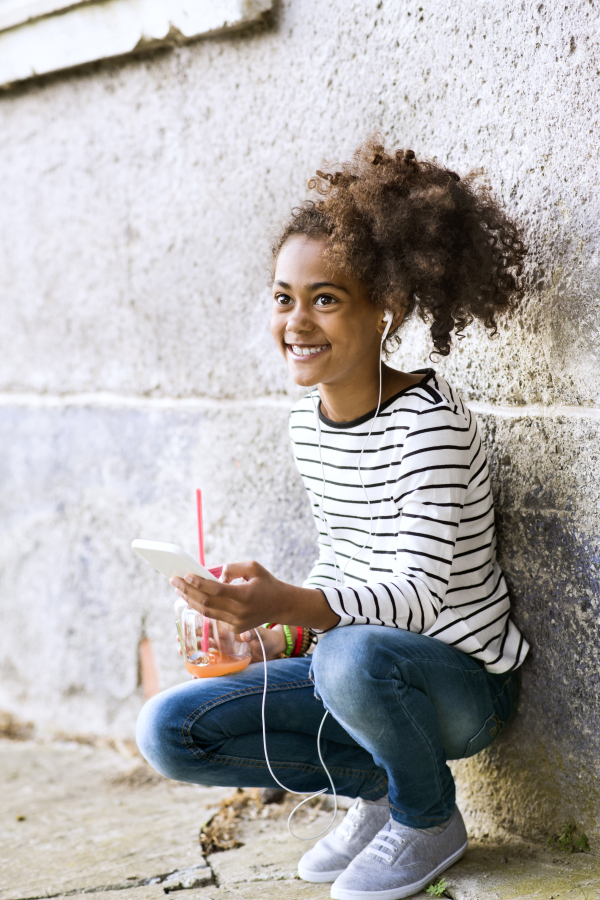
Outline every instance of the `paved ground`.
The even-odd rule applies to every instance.
[[[275,900],[320,900],[329,896],[329,887],[304,884],[295,877],[295,867],[306,846],[289,837],[281,807],[249,804],[237,826],[236,838],[244,846],[202,857],[198,841],[199,828],[211,819],[230,790],[174,784],[158,778],[136,757],[127,758],[127,748],[120,744],[120,751],[66,741],[49,743],[0,739],[0,900],[19,900],[101,893],[103,900],[165,900],[165,890],[187,878],[199,884],[175,894],[182,900]],[[447,873],[448,895],[458,900],[600,900],[600,858],[590,854],[568,854],[517,841],[500,845],[484,842],[474,843],[463,860]],[[317,831],[330,813],[313,809],[297,827]],[[189,870],[168,880],[171,872]]]

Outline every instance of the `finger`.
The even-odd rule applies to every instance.
[[[189,607],[208,617],[220,620],[231,626],[232,630],[238,634],[260,626],[264,620],[261,614],[255,610],[249,602],[253,591],[249,584],[231,585],[221,584],[211,585],[218,588],[218,594],[209,594],[179,579],[172,579],[179,585],[184,586],[184,597]]]
[[[243,561],[245,562],[229,563],[224,565],[221,578],[227,583],[232,581],[237,578],[243,578],[248,581],[258,576],[261,567],[254,561]]]
[[[183,578],[175,576],[170,580],[171,585],[178,591],[187,596],[189,586],[208,594],[216,594],[215,588],[221,587],[220,582],[215,582],[211,580],[202,578],[198,576],[189,573]]]
[[[214,594],[208,594],[188,583],[185,587],[185,599],[189,606],[207,616],[216,618],[233,625],[238,633],[247,630],[257,624],[254,614],[248,622],[248,595],[249,585],[244,584],[235,586],[219,585],[220,590],[218,595]]]
[[[219,600],[210,597],[206,595],[198,594],[199,600],[194,596],[187,597],[189,607],[207,617],[221,621],[230,626],[235,633],[239,633],[248,630],[248,625],[253,623],[247,623],[247,612],[243,606],[233,601],[227,599]]]
[[[252,631],[252,636],[249,640],[245,641],[253,654],[257,654],[262,660],[263,646],[268,655],[269,649],[267,643],[261,645],[260,641],[256,638]],[[238,636],[243,640],[242,635]],[[250,632],[246,632],[245,634],[250,634]]]
[[[225,612],[237,613],[245,608],[246,604],[243,597],[233,597],[226,595],[219,596],[208,594],[190,585],[189,585],[184,596],[189,606],[196,609],[206,615],[211,617],[211,611],[219,610]],[[248,630],[248,625],[245,625],[238,629],[239,632]]]
[[[240,636],[243,640],[249,641],[254,640],[258,640],[257,634],[258,632],[263,640],[269,640],[269,630],[261,625],[257,625],[257,626],[243,632],[244,635],[248,635],[248,637],[242,637],[241,633]]]
[[[246,585],[231,585],[216,581],[209,580],[193,574],[187,574],[184,579],[177,577],[173,577],[170,582],[172,586],[182,593],[185,599],[194,595],[194,591],[200,592],[205,595],[216,597],[227,597],[234,599],[238,593],[240,588],[244,588]]]

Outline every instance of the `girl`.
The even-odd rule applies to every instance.
[[[468,757],[488,746],[514,713],[517,691],[516,673],[529,647],[509,618],[510,604],[505,581],[495,557],[496,540],[489,470],[475,419],[452,388],[432,368],[406,374],[381,363],[381,356],[397,345],[403,320],[414,309],[429,324],[434,351],[447,356],[452,336],[477,318],[495,335],[497,313],[511,308],[519,297],[524,251],[518,230],[485,192],[437,163],[418,162],[412,150],[388,152],[373,139],[335,172],[319,172],[309,184],[320,196],[295,210],[274,246],[272,333],[295,382],[312,390],[291,410],[290,432],[295,458],[310,499],[319,536],[320,556],[302,588],[282,583],[256,562],[229,564],[219,585],[191,575],[172,583],[194,609],[225,622],[257,646],[252,630],[268,620],[279,625],[261,631],[270,661],[266,713],[269,757],[279,779],[301,793],[321,789],[325,778],[317,756],[316,734],[327,709],[322,738],[323,756],[340,794],[358,798],[339,827],[303,855],[297,871],[308,882],[333,882],[331,896],[340,900],[394,900],[414,895],[466,852],[467,838],[447,760]],[[166,777],[208,785],[273,786],[264,757],[261,728],[262,666],[250,666],[239,675],[184,683],[155,697],[144,707],[138,723],[138,745],[148,761]],[[321,635],[312,657],[302,656],[313,630]]]

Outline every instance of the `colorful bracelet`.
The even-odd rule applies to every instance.
[[[296,640],[294,650],[292,655],[295,657],[299,657],[301,653],[301,647],[303,642],[304,628],[296,626]]]
[[[316,635],[309,627],[292,626],[282,625],[286,642],[286,646],[285,651],[281,654],[281,658],[300,657],[305,655],[314,642],[316,644]],[[279,623],[265,623],[264,628],[269,629],[273,628]],[[292,629],[296,627],[296,635],[294,639]]]
[[[317,635],[310,628],[306,627],[301,629],[302,631],[302,640],[299,655],[304,657],[308,652],[312,645],[317,643]]]
[[[283,629],[286,641],[285,657],[289,658],[292,654],[294,650],[294,641],[292,637],[290,626],[286,625],[283,625]]]

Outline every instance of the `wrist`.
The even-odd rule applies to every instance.
[[[273,637],[273,653],[276,655],[284,654],[286,649],[286,638],[282,624],[276,624],[269,630]]]
[[[323,592],[317,589],[298,587],[281,582],[281,604],[276,620],[282,624],[304,626],[322,631],[326,631],[336,626],[341,618],[330,607]]]

